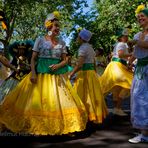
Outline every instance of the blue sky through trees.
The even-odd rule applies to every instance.
[[[84,7],[83,10],[84,14],[85,13],[89,12],[91,7],[93,4],[93,2],[96,0],[86,0],[89,7]],[[68,46],[70,41],[70,34],[69,37],[67,37],[65,41],[66,41],[66,45]]]

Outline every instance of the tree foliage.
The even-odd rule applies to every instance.
[[[136,0],[132,1],[126,0],[96,0],[96,1],[92,9],[93,11],[87,15],[82,16],[80,17],[85,17],[85,20],[81,21],[81,26],[86,26],[84,27],[88,29],[93,32],[93,36],[90,42],[93,46],[95,49],[100,47],[104,49],[105,53],[106,54],[107,54],[112,50],[112,46],[115,42],[116,40],[115,32],[120,28],[130,27],[131,33],[130,35],[132,39],[133,35],[134,34],[139,30],[139,25],[138,27],[135,15],[135,10],[137,7],[139,5],[143,3],[143,4],[147,5],[147,0]],[[73,48],[73,46],[75,41],[72,41],[71,46],[72,50]],[[78,23],[79,21],[79,17],[77,21]]]
[[[101,47],[103,48],[106,54],[112,50],[112,46],[116,40],[115,33],[117,29],[130,26],[131,28],[131,37],[137,32],[139,28],[137,25],[135,14],[135,10],[139,4],[143,3],[147,6],[147,0],[136,0],[132,1],[126,0],[98,0],[94,1],[94,4],[90,11],[86,13],[82,10],[88,7],[87,0],[55,0],[0,0],[0,7],[5,14],[7,29],[3,30],[0,24],[0,41],[2,41],[6,47],[12,42],[18,40],[35,39],[38,35],[42,35],[46,31],[44,27],[44,21],[49,13],[53,12],[54,10],[58,10],[61,14],[61,20],[60,18],[61,24],[62,36],[66,39],[69,34],[72,39],[70,43],[70,49],[74,52],[77,50],[78,46],[76,42],[76,38],[78,34],[77,29],[79,27],[85,28],[90,30],[93,34],[91,41],[92,44],[95,49]]]
[[[0,0],[0,7],[3,11],[5,14],[7,27],[6,31],[1,28],[0,36],[0,40],[4,43],[5,47],[11,42],[15,41],[16,40],[35,39],[38,35],[42,34],[46,31],[44,27],[44,22],[48,14],[56,10],[58,10],[61,14],[61,24],[62,28],[66,28],[63,31],[65,34],[70,32],[70,28],[72,28],[74,22],[73,19],[73,15],[77,9],[79,9],[84,2],[85,4],[85,0],[68,0],[70,1],[62,0],[34,0]]]

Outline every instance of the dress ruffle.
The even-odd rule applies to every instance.
[[[31,84],[30,79],[31,74],[29,74],[16,86],[17,87],[13,90],[6,96],[2,106],[0,106],[0,121],[9,129],[14,132],[20,133],[24,133],[36,135],[60,135],[78,131],[82,131],[85,129],[88,118],[85,108],[83,104],[78,96],[74,91],[70,82],[66,76],[62,75],[38,74],[37,80],[37,84]]]
[[[100,83],[99,81],[99,77],[95,71],[93,70],[88,70],[84,71],[79,71],[77,77],[76,81],[74,83],[74,88],[77,92],[78,94],[85,106],[89,117],[89,120],[94,122],[95,123],[102,123],[104,119],[105,119],[108,114],[107,107],[105,101],[105,100],[101,91]]]
[[[125,97],[131,93],[128,92],[130,92],[133,76],[133,72],[129,70],[128,69],[126,66],[119,62],[113,61],[109,63],[104,72],[103,75],[101,75],[99,79],[100,79],[101,87],[103,94],[106,94],[110,92],[116,91],[116,87],[118,90],[118,86],[122,87],[123,88],[121,92],[120,96],[124,98]]]

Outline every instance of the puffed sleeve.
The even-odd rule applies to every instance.
[[[139,40],[139,39],[141,32],[137,32],[139,33],[135,34],[133,40]]]
[[[39,52],[39,43],[41,39],[39,36],[36,40],[32,50],[38,52]]]
[[[82,56],[85,57],[87,51],[85,47],[86,46],[81,46],[78,51],[78,56]]]
[[[62,43],[62,54],[67,54],[66,44],[63,40]]]

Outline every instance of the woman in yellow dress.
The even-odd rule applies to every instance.
[[[128,69],[127,65],[128,57],[130,57],[132,54],[128,52],[128,47],[127,43],[128,39],[128,33],[126,29],[122,29],[117,32],[118,40],[119,41],[115,44],[114,49],[112,53],[112,59],[110,63],[107,66],[104,72],[99,79],[101,84],[103,94],[105,95],[109,93],[110,92],[112,92],[113,95],[114,109],[113,113],[120,116],[124,116],[127,115],[122,109],[122,99],[130,95],[130,90],[133,77],[133,73],[132,71]]]
[[[74,83],[74,88],[77,92],[79,96],[83,102],[85,106],[89,117],[89,121],[91,121],[94,123],[99,124],[103,122],[107,115],[108,114],[106,105],[105,100],[101,91],[100,83],[98,77],[99,77],[95,69],[95,52],[91,45],[88,43],[91,38],[92,34],[91,32],[85,29],[80,31],[78,37],[78,41],[81,45],[78,51],[78,60],[77,64],[74,68],[72,72],[70,73],[69,78],[71,78],[77,71],[77,77]]]
[[[45,26],[48,32],[45,36],[39,37],[36,40],[33,48],[33,52],[31,60],[31,72],[20,82],[16,88],[9,93],[5,98],[5,100],[0,108],[0,121],[9,129],[14,132],[18,133],[38,135],[61,135],[84,130],[86,126],[88,119],[86,111],[84,106],[80,99],[73,89],[71,84],[68,78],[66,73],[68,70],[66,54],[66,46],[64,41],[59,39],[58,38],[60,27],[59,29],[58,12],[50,13],[45,21]]]

